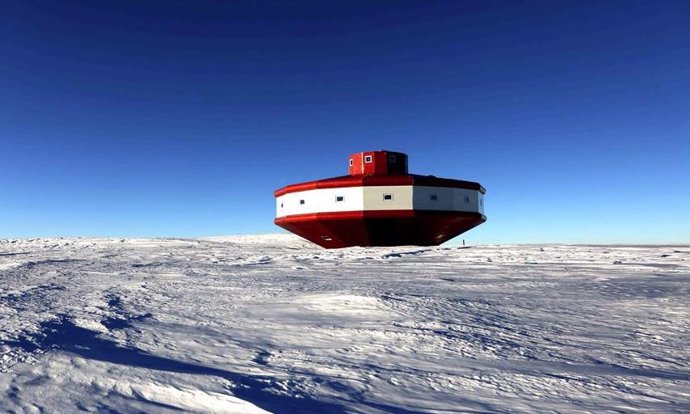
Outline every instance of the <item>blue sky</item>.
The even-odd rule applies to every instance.
[[[274,224],[273,190],[287,184],[345,174],[347,154],[362,150],[387,149],[409,153],[411,172],[480,181],[487,189],[487,222],[463,236],[471,243],[565,242],[574,243],[690,243],[690,4],[685,1],[622,1],[276,2],[220,1],[30,2],[4,1],[0,30],[0,237],[61,236],[189,236],[280,232]]]

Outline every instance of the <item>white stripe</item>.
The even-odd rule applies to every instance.
[[[281,217],[299,214],[310,214],[324,212],[363,211],[382,210],[423,210],[446,211],[478,212],[483,214],[483,196],[478,190],[442,187],[414,186],[368,186],[332,188],[309,190],[284,194],[276,198],[276,216]],[[386,194],[391,196],[390,200],[384,199]],[[337,201],[338,197],[342,197],[342,201]]]

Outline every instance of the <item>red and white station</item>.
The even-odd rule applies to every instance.
[[[348,158],[350,175],[289,185],[275,191],[276,203],[276,224],[325,248],[336,248],[357,246],[437,245],[457,236],[487,220],[484,214],[484,199],[485,190],[479,183],[431,176],[408,174],[408,160],[406,154],[389,151],[372,151],[353,154]]]

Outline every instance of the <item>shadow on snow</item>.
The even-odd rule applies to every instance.
[[[233,392],[235,396],[252,403],[261,408],[276,413],[313,413],[317,412],[340,413],[346,412],[343,406],[320,401],[304,396],[279,395],[270,391],[275,381],[269,377],[257,377],[153,355],[134,348],[121,347],[111,341],[99,337],[98,332],[76,326],[66,315],[60,315],[58,319],[41,323],[41,331],[33,336],[6,342],[5,344],[30,352],[53,349],[60,349],[84,358],[133,367],[176,373],[214,376],[226,379],[237,385]]]

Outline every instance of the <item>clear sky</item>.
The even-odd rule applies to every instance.
[[[346,174],[348,154],[363,150],[387,149],[409,153],[411,172],[478,181],[487,188],[486,223],[462,236],[472,243],[555,242],[690,243],[690,4],[686,1],[354,1],[33,1],[5,0],[0,18],[0,237],[59,236],[193,236],[276,232],[273,190],[291,183]]]

